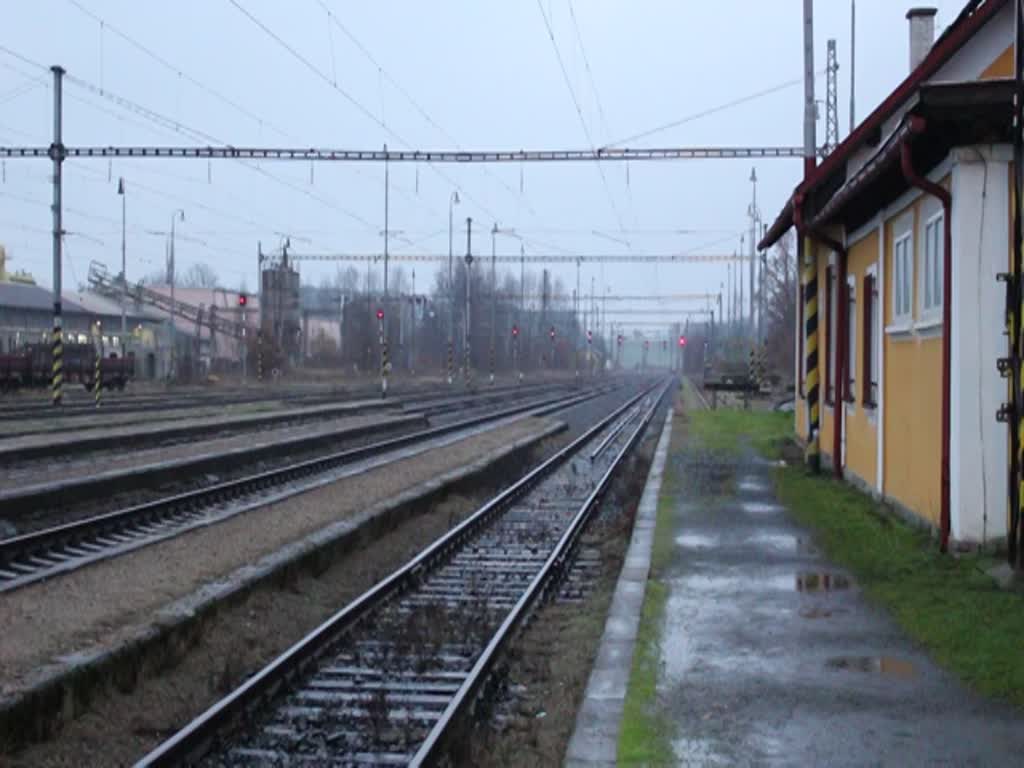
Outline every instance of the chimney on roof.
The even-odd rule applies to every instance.
[[[937,9],[929,7],[910,8],[905,17],[909,20],[909,54],[910,72],[914,71],[926,57],[934,42],[935,32],[935,17]]]

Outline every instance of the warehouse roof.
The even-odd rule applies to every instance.
[[[0,308],[9,308],[25,310],[32,310],[53,311],[53,293],[41,286],[9,282],[0,282]],[[64,311],[70,313],[86,313],[85,309],[76,303],[65,299],[62,303]]]

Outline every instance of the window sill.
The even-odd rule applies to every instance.
[[[915,328],[909,318],[897,322],[885,327],[885,334],[897,337],[911,337]]]
[[[923,317],[913,325],[914,331],[923,335],[932,336],[941,334],[942,328],[942,319],[941,314],[937,315],[930,314]]]

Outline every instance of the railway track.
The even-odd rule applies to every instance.
[[[459,440],[507,420],[524,415],[540,416],[589,400],[606,390],[596,389],[589,392],[549,396],[366,445],[302,461],[165,498],[0,541],[0,594],[168,539],[198,527],[214,524],[230,517],[340,479]]]
[[[310,392],[287,390],[276,392],[272,389],[243,392],[212,393],[196,392],[187,394],[172,392],[165,394],[110,394],[104,400],[102,408],[97,410],[91,394],[85,393],[56,408],[46,400],[33,400],[25,399],[20,402],[0,402],[0,422],[31,419],[49,420],[60,418],[94,416],[98,414],[143,412],[153,410],[170,411],[210,407],[282,402],[297,406],[334,403],[346,399],[379,397],[379,388],[358,386],[350,389],[335,389]],[[451,386],[421,387],[412,385],[399,386],[391,391],[392,400],[407,397],[451,397]],[[488,392],[514,391],[519,385],[512,384],[486,388]]]
[[[390,401],[362,400],[317,405],[218,418],[196,418],[139,425],[116,425],[106,429],[99,427],[76,430],[60,429],[65,434],[55,434],[53,429],[6,433],[5,438],[29,438],[7,442],[0,438],[0,464],[9,471],[44,460],[49,463],[62,459],[73,461],[88,453],[113,452],[170,446],[209,437],[223,438],[245,433],[254,435],[270,430],[279,430],[346,416],[403,411],[412,412],[430,418],[501,400],[513,399],[569,389],[566,385],[544,384],[508,392],[483,392],[471,394],[411,396]]]
[[[619,465],[642,435],[667,389],[661,384],[638,394],[395,572],[362,595],[145,757],[138,766],[202,765],[223,767],[247,765],[419,765],[436,761],[447,752],[489,682],[504,649],[538,602],[558,588],[559,581],[571,570],[574,545]]]

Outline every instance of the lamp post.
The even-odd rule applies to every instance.
[[[170,233],[169,268],[168,273],[170,288],[170,307],[169,311],[170,321],[170,360],[169,377],[173,382],[176,372],[175,364],[176,360],[176,343],[174,323],[175,293],[175,284],[176,280],[175,269],[175,223],[179,218],[183,223],[185,219],[185,213],[183,209],[176,209],[172,214]]]
[[[122,201],[122,234],[121,242],[122,270],[121,274],[122,280],[121,309],[121,356],[123,360],[126,356],[126,336],[127,332],[126,315],[126,294],[127,288],[126,265],[126,191],[125,182],[123,177],[119,177],[117,192]]]
[[[465,258],[466,270],[466,289],[464,335],[465,350],[464,355],[464,375],[467,388],[471,385],[471,321],[471,269],[473,258],[471,251],[471,232],[472,218],[467,216],[467,246]]]
[[[457,189],[450,194],[449,209],[449,242],[448,275],[449,302],[450,314],[448,346],[447,381],[450,386],[453,382],[453,373],[452,368],[455,326],[455,300],[453,270],[453,208],[461,202]]]
[[[496,221],[491,229],[492,239],[491,302],[492,309],[491,316],[490,351],[490,383],[493,384],[495,380],[495,353],[497,292],[496,287],[496,238],[498,234],[515,235],[515,230],[510,228],[500,228]]]

